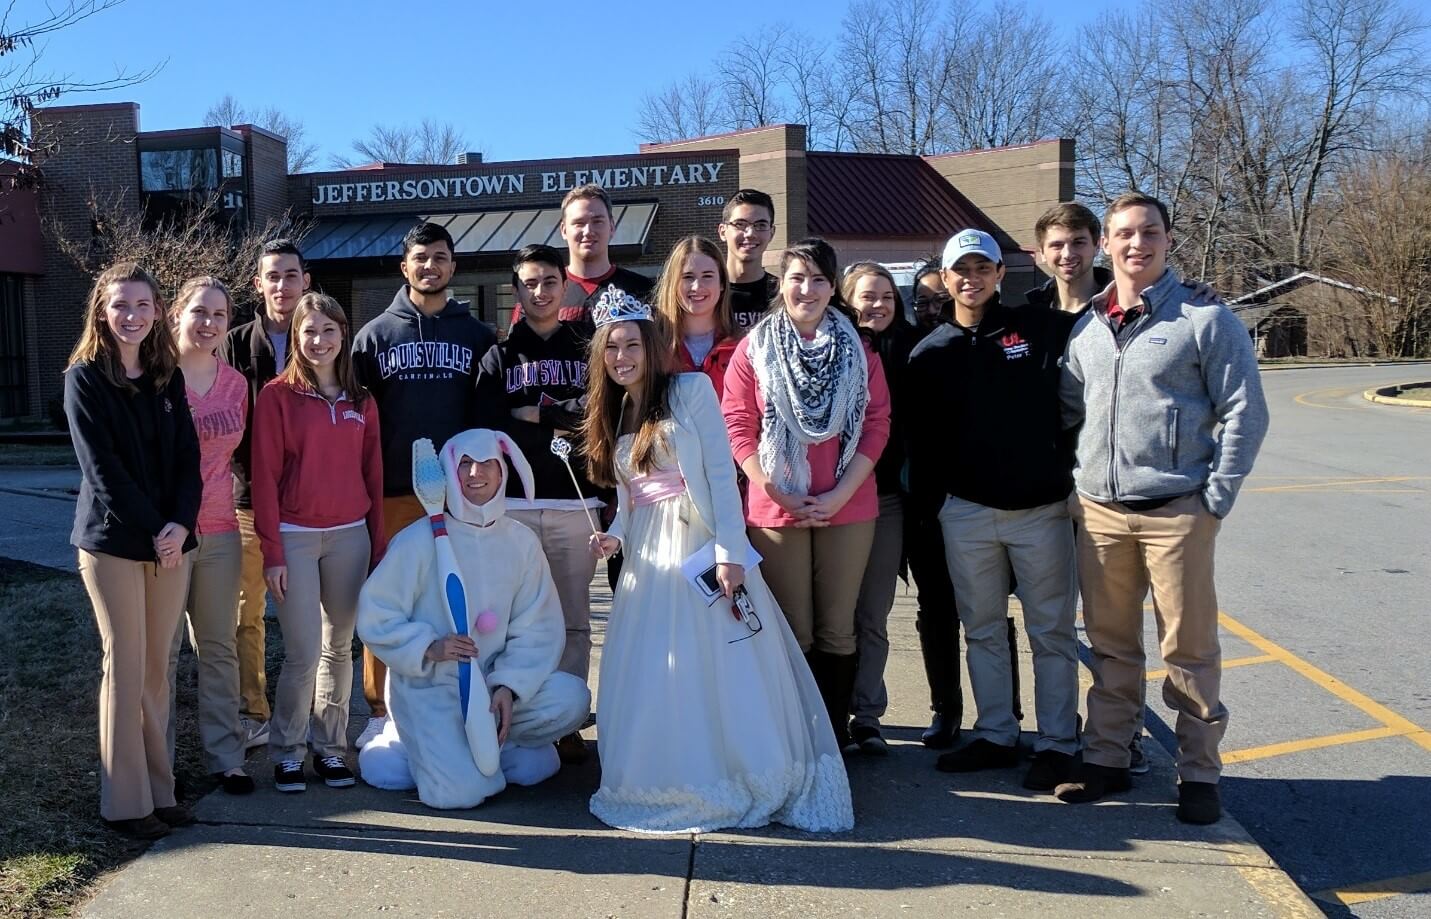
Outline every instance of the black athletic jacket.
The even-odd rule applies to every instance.
[[[1058,291],[1056,281],[1051,277],[1041,286],[1029,291],[1026,295],[1026,305],[1058,309]],[[1096,266],[1092,269],[1096,291],[1102,291],[1112,280],[1112,270],[1100,266]]]
[[[220,358],[239,371],[248,382],[248,401],[244,434],[232,457],[233,491],[236,508],[251,509],[250,485],[251,447],[254,413],[258,392],[277,375],[276,353],[264,327],[264,318],[261,306],[254,319],[230,330],[221,344],[219,352]],[[290,329],[287,353],[292,353],[294,342]]]
[[[603,496],[585,477],[579,437],[588,370],[588,349],[593,330],[588,324],[563,322],[547,340],[540,337],[522,320],[514,324],[505,340],[490,347],[480,361],[476,386],[480,426],[507,432],[521,449],[532,469],[537,499],[578,499],[573,482],[561,460],[549,450],[556,429],[566,431],[573,448],[571,458],[584,498]],[[540,423],[516,420],[510,413],[513,408],[538,407]],[[514,498],[526,497],[517,476],[509,476],[507,496]]]
[[[1045,309],[1009,309],[994,299],[975,332],[950,322],[937,327],[912,351],[905,381],[905,429],[909,453],[911,494],[920,502],[936,503],[950,495],[985,506],[1008,510],[1031,508],[1064,500],[1072,489],[1072,456],[1061,426],[1059,394],[1060,362],[1075,316]]]
[[[182,372],[176,369],[165,387],[157,391],[147,377],[134,381],[140,392],[132,393],[112,384],[93,364],[81,363],[70,367],[64,374],[64,407],[76,455],[83,472],[70,542],[78,548],[136,561],[156,561],[153,540],[170,521],[190,530],[182,550],[186,552],[198,547],[194,532],[202,494],[198,439],[188,404]]]
[[[411,451],[413,441],[426,436],[438,451],[449,438],[471,427],[476,421],[475,389],[476,363],[497,340],[492,329],[472,315],[467,304],[451,298],[437,315],[426,317],[412,304],[404,284],[385,311],[366,323],[355,337],[353,347],[354,366],[360,383],[375,396],[379,410],[385,496],[412,495]]]

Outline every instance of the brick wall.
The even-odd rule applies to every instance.
[[[234,128],[244,137],[248,172],[249,218],[252,226],[263,226],[268,220],[280,218],[289,208],[289,186],[287,170],[287,143],[284,138],[252,125],[242,125]]]
[[[1055,204],[1074,199],[1074,142],[1070,139],[1058,139],[1018,146],[925,157],[929,163],[1022,246],[1031,249],[1035,246],[1034,225],[1039,216]]]
[[[133,102],[101,105],[53,107],[36,112],[32,119],[32,136],[39,151],[34,159],[43,176],[40,197],[40,214],[50,230],[57,221],[60,232],[68,239],[85,242],[92,237],[91,218],[87,203],[92,191],[126,208],[139,209],[138,164],[134,143],[139,127],[139,106]],[[45,241],[44,274],[32,284],[33,297],[27,297],[26,321],[30,347],[32,415],[44,415],[48,403],[62,395],[62,371],[81,329],[82,314],[92,279],[63,258],[51,240]]]

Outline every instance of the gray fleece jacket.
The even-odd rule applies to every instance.
[[[1219,519],[1228,515],[1243,480],[1250,472],[1268,426],[1268,413],[1251,339],[1242,324],[1221,302],[1202,306],[1188,303],[1191,291],[1169,269],[1141,295],[1146,308],[1119,344],[1107,317],[1107,304],[1114,285],[1099,294],[1073,329],[1064,358],[1061,387],[1065,428],[1078,427],[1074,476],[1077,492],[1098,502],[1150,500],[1201,492],[1204,506]]]

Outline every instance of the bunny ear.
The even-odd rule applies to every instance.
[[[527,460],[521,450],[507,434],[502,432],[493,432],[500,450],[508,459],[522,481],[524,492],[528,501],[534,500],[534,482],[532,470]]]

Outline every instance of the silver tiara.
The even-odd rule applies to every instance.
[[[594,305],[591,312],[594,325],[598,327],[613,322],[640,320],[651,320],[653,311],[649,305],[634,297],[612,284],[607,286]]]

